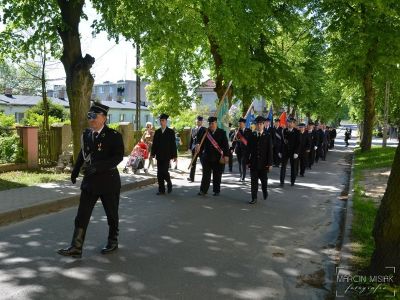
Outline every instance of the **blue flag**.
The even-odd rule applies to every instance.
[[[253,103],[252,105],[249,112],[246,117],[246,128],[250,128],[252,123],[253,123],[255,119],[255,115]]]
[[[270,127],[274,126],[273,125],[273,115],[272,104],[271,104],[267,118],[268,118],[272,121],[270,123]]]

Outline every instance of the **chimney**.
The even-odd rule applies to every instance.
[[[12,98],[12,88],[5,88],[4,95],[10,98]]]

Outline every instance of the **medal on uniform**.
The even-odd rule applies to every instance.
[[[102,151],[102,147],[101,149],[102,143],[99,143],[97,147],[98,147],[97,151]]]

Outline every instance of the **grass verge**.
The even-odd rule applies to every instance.
[[[372,233],[375,219],[378,208],[371,198],[367,197],[363,187],[360,182],[363,178],[362,171],[380,168],[391,167],[395,154],[396,148],[392,147],[383,148],[381,147],[373,147],[370,151],[362,152],[358,148],[355,152],[354,173],[353,215],[354,214],[352,229],[352,241],[354,245],[353,250],[354,258],[352,262],[355,270],[360,270],[363,274],[368,268],[374,248],[374,241]],[[381,299],[391,293],[393,293],[393,289],[399,291],[399,287],[394,286],[382,285],[367,299]],[[400,299],[400,295],[396,295],[397,296],[390,299]]]
[[[16,188],[30,186],[42,183],[54,182],[68,179],[70,175],[62,173],[58,174],[54,173],[54,169],[48,168],[43,169],[19,171],[15,171],[0,173],[0,191]]]

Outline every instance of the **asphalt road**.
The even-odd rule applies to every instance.
[[[339,200],[347,178],[348,157],[351,150],[339,146],[328,154],[327,161],[318,163],[312,170],[307,170],[306,177],[298,179],[294,187],[290,186],[288,177],[284,188],[279,187],[277,168],[270,173],[269,197],[267,201],[262,200],[261,190],[257,205],[246,204],[250,197],[250,182],[239,183],[236,174],[224,174],[221,195],[215,198],[210,194],[205,197],[198,196],[200,175],[196,175],[196,183],[187,183],[185,173],[175,172],[173,193],[166,196],[155,196],[156,185],[122,194],[120,208],[120,248],[116,253],[105,256],[99,253],[107,235],[107,223],[101,203],[96,206],[88,230],[82,259],[65,258],[56,254],[57,249],[68,245],[71,238],[76,208],[70,209],[0,228],[0,299],[208,299],[325,299],[330,292],[340,241],[340,218],[345,210],[345,201]]]

